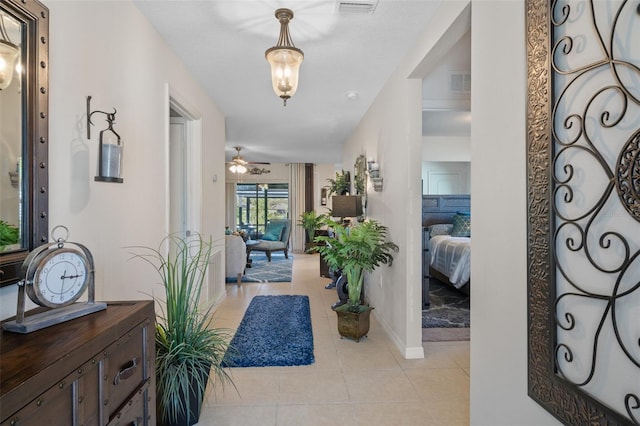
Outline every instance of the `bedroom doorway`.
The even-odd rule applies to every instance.
[[[423,233],[422,250],[422,341],[449,341],[470,340],[470,271],[471,155],[471,36],[470,23],[466,29],[448,30],[446,43],[449,47],[444,55],[436,60],[422,80],[422,159],[421,167],[423,185],[422,204]],[[445,250],[458,256],[456,262],[445,262],[440,254]],[[464,220],[470,230],[462,235],[457,227]],[[463,244],[456,240],[463,238],[470,240]]]

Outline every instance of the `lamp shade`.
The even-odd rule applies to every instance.
[[[299,73],[300,66],[304,59],[304,55],[302,51],[294,46],[289,33],[288,24],[293,17],[293,12],[288,9],[279,9],[274,13],[281,25],[280,34],[276,46],[270,48],[265,52],[265,56],[270,65],[271,71],[272,86],[274,91],[279,97],[283,99],[285,107],[288,99],[296,93],[298,87]]]
[[[346,195],[342,196],[332,196],[332,211],[331,215],[334,217],[358,217],[363,215],[363,211],[362,198],[360,195]]]

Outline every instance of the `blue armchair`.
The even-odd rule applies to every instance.
[[[247,250],[250,252],[253,251],[258,251],[265,252],[269,263],[271,260],[271,253],[275,251],[284,251],[285,258],[288,258],[288,250],[289,238],[291,230],[291,220],[287,219],[272,219],[267,223],[264,235],[258,244],[248,246]]]

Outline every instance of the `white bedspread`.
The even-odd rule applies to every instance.
[[[437,235],[430,238],[431,262],[431,266],[448,277],[451,282],[456,288],[460,288],[468,282],[470,278],[471,238],[467,237],[452,237],[448,235]]]

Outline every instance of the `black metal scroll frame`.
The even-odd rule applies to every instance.
[[[628,267],[639,258],[637,227],[624,234],[611,230],[595,234],[594,225],[603,214],[604,204],[613,197],[619,200],[626,214],[640,222],[640,129],[629,132],[630,136],[622,145],[615,164],[610,164],[598,150],[586,125],[587,117],[596,117],[601,129],[614,128],[628,114],[637,114],[640,103],[636,90],[630,91],[618,72],[620,67],[625,67],[640,76],[640,66],[618,57],[612,43],[607,44],[602,37],[602,29],[594,16],[593,2],[582,1],[583,13],[591,18],[595,38],[600,44],[603,59],[576,69],[562,69],[556,59],[564,55],[574,54],[577,47],[571,34],[554,41],[554,30],[565,24],[572,12],[572,1],[527,0],[528,112],[527,158],[528,162],[528,279],[529,395],[563,423],[579,425],[590,424],[640,424],[640,393],[621,393],[626,412],[622,413],[613,410],[584,391],[583,387],[591,381],[598,366],[598,341],[604,326],[612,327],[620,351],[630,360],[630,364],[640,369],[637,353],[629,349],[630,336],[623,336],[617,322],[616,308],[640,293],[640,281],[622,288],[621,282]],[[562,373],[559,360],[571,364],[575,354],[571,347],[558,341],[558,330],[571,331],[580,319],[563,301],[572,297],[602,301],[604,308],[593,336],[591,363],[587,376],[573,382]],[[580,150],[596,159],[608,179],[597,202],[581,217],[564,217],[559,205],[573,202],[577,183],[574,167],[562,157],[569,150]],[[571,252],[584,255],[593,269],[614,276],[615,285],[608,294],[589,291],[571,278],[557,257],[556,248],[559,243]],[[614,83],[596,90],[580,111],[559,108],[568,87],[598,69],[611,71]],[[622,257],[615,267],[606,267],[598,262],[591,251],[608,250],[614,245],[624,248]],[[640,4],[624,0],[613,14],[609,37],[616,31],[622,11],[635,10],[640,26]],[[619,109],[614,112],[599,106],[597,100],[604,95],[617,97]],[[569,80],[561,93],[554,93],[554,75],[564,75]],[[561,277],[573,289],[560,294],[556,291],[556,276]],[[555,131],[554,123],[573,133],[571,140],[562,140]],[[587,240],[595,235],[597,243],[593,248]],[[570,227],[574,231],[569,237],[564,231]]]

